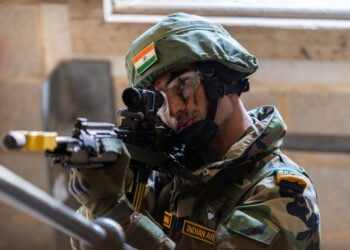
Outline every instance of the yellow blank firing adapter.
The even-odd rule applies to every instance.
[[[11,149],[20,149],[30,151],[35,151],[52,150],[56,148],[58,143],[56,141],[57,133],[55,132],[33,131],[9,131],[4,138],[3,143],[6,148]]]

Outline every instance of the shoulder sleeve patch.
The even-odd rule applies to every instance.
[[[308,184],[306,177],[299,172],[295,170],[288,168],[278,168],[273,171],[273,175],[274,175],[276,179],[276,183],[279,184],[283,181],[289,182],[293,182],[299,184],[297,185],[301,185],[305,190],[307,188]]]
[[[239,210],[236,210],[226,225],[228,229],[243,236],[247,237],[253,240],[257,241],[266,245],[271,245],[272,242],[276,237],[280,231],[278,227],[272,223],[263,222],[255,218],[250,215]]]

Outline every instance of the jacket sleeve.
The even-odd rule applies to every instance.
[[[222,249],[320,249],[320,217],[317,202],[317,194],[310,180],[306,177],[302,176],[291,178],[277,178],[277,174],[272,174],[262,180],[249,191],[239,206],[234,209],[219,225],[216,232],[216,240],[215,249],[221,250]]]
[[[126,199],[122,199],[110,210],[105,214],[101,217],[106,217],[114,220],[120,224],[124,231],[126,239],[126,243],[132,247],[136,249],[151,250],[171,250],[175,249],[175,243],[169,238],[165,234],[161,228],[149,217],[141,213],[135,212],[132,206]],[[85,249],[79,241],[71,239],[71,245],[73,250],[78,250]],[[90,219],[93,219],[92,215],[86,207],[81,207],[78,212]]]

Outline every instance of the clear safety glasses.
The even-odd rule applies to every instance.
[[[189,95],[193,93],[193,92],[201,82],[200,75],[201,74],[197,71],[189,71],[180,75],[171,81],[167,86],[167,87],[164,92],[169,95],[169,94],[175,96],[179,96],[183,98],[187,98]]]
[[[199,85],[201,82],[200,72],[192,70],[184,73],[178,76],[169,82],[165,88],[160,92],[162,93],[164,97],[164,101],[162,106],[159,110],[160,115],[169,113],[168,112],[168,98],[179,98],[184,102],[186,103],[187,98],[192,94]]]

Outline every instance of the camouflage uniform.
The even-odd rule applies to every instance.
[[[286,128],[284,123],[277,110],[273,107],[267,106],[249,112],[256,125],[247,130],[245,136],[231,147],[222,161],[203,166],[194,173],[202,177],[204,184],[193,183],[177,177],[166,189],[160,197],[171,200],[169,204],[165,205],[161,202],[162,207],[166,207],[163,223],[169,235],[177,244],[177,249],[320,249],[320,217],[317,202],[317,195],[314,187],[305,170],[296,164],[280,151]]]

